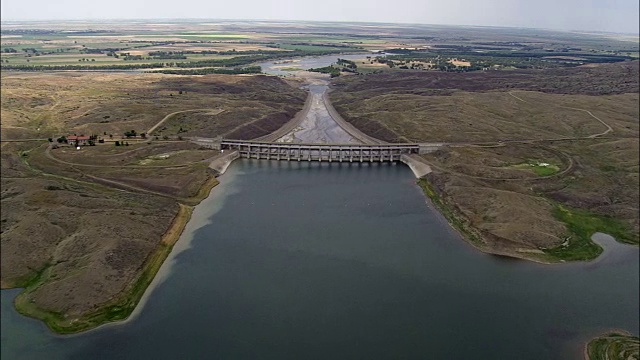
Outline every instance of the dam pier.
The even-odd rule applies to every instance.
[[[315,144],[291,143],[274,143],[232,140],[221,140],[220,145],[220,150],[237,150],[242,158],[273,160],[302,161],[357,162],[389,162],[400,161],[402,155],[418,154],[421,147],[417,144]]]

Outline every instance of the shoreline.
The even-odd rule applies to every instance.
[[[425,200],[437,210],[440,215],[442,215],[450,227],[454,229],[461,237],[464,242],[470,245],[475,249],[487,255],[500,256],[523,260],[545,265],[552,265],[578,263],[594,263],[600,261],[604,256],[607,251],[607,246],[604,246],[602,241],[594,238],[601,234],[612,237],[614,244],[630,246],[638,249],[638,245],[621,242],[608,234],[597,232],[591,235],[590,240],[604,250],[599,255],[594,258],[585,260],[569,260],[557,259],[541,250],[539,252],[534,249],[522,249],[522,252],[512,251],[502,251],[486,246],[483,241],[484,237],[477,229],[467,222],[465,218],[460,216],[450,205],[445,203],[443,197],[434,190],[432,184],[425,178],[419,178],[416,183],[420,188]]]
[[[426,178],[419,178],[416,183],[420,189],[427,203],[433,207],[444,219],[451,228],[458,233],[462,240],[476,250],[488,255],[497,256],[503,256],[521,260],[525,260],[546,265],[552,265],[557,263],[551,262],[547,262],[539,258],[529,257],[517,253],[507,252],[502,252],[485,247],[481,245],[482,235],[473,227],[465,223],[464,219],[460,219],[458,214],[448,205],[444,203],[442,196],[436,193],[431,184]]]
[[[42,270],[34,284],[30,287],[24,288],[13,300],[16,311],[22,315],[42,321],[55,336],[71,336],[92,331],[108,326],[125,324],[136,317],[146,302],[149,292],[153,290],[153,285],[157,280],[159,272],[187,227],[191,219],[196,206],[208,198],[211,192],[219,183],[216,177],[212,177],[202,185],[196,196],[184,201],[176,200],[179,209],[155,249],[149,254],[142,267],[138,278],[129,284],[119,297],[106,302],[93,311],[75,319],[65,319],[63,314],[53,313],[31,305],[24,297],[31,291],[39,287],[40,283],[40,277],[47,271],[48,267]]]
[[[156,260],[148,262],[149,269],[145,263],[145,270],[150,269],[151,280],[144,287],[141,295],[136,301],[135,306],[129,315],[124,319],[105,322],[89,328],[71,333],[61,333],[50,331],[53,336],[61,338],[80,336],[90,332],[103,330],[107,328],[125,325],[137,319],[144,309],[146,303],[157,287],[163,283],[170,274],[174,257],[190,247],[190,242],[193,231],[206,224],[207,216],[203,217],[193,213],[197,206],[191,206],[180,204],[181,212],[187,209],[188,213],[178,213],[172,221],[171,225],[162,238],[161,243],[165,245],[162,250],[167,251],[163,254],[154,253],[148,258]],[[466,239],[464,235],[450,223],[442,211],[430,199],[418,183],[426,200],[432,204],[449,224],[470,244],[476,249],[488,254],[514,257],[513,255],[493,253],[480,248]],[[221,207],[223,202],[218,197],[212,198],[211,193],[215,184],[209,188],[206,195],[200,202],[204,202],[209,199],[215,200],[216,207]],[[611,333],[607,331],[585,343],[582,339],[575,347],[586,349],[592,340]],[[229,166],[235,159],[227,160],[223,173],[227,170]],[[532,260],[524,258],[519,258],[525,260]],[[203,187],[210,183],[206,182]],[[156,268],[152,263],[157,264]],[[225,181],[226,185],[230,182]]]
[[[151,281],[148,283],[133,309],[127,318],[120,320],[102,323],[92,328],[80,332],[61,336],[68,336],[81,335],[91,331],[95,331],[109,327],[124,325],[134,320],[140,315],[153,291],[166,280],[170,274],[175,256],[185,250],[190,249],[190,243],[194,231],[207,224],[211,214],[202,216],[197,206],[211,199],[213,189],[220,184],[217,177],[212,177],[215,181],[205,183],[198,194],[205,194],[203,198],[195,205],[191,205],[179,204],[189,209],[188,217],[184,218],[175,228],[171,227],[163,236],[162,242],[167,248],[166,254],[162,259],[152,276]],[[221,206],[224,200],[214,204],[211,208],[215,213]],[[225,171],[228,166],[235,159],[228,161]],[[206,187],[213,182],[213,186]]]

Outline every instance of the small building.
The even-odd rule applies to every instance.
[[[84,135],[78,136],[74,135],[70,135],[66,137],[68,144],[74,146],[84,145],[88,145],[89,144],[90,136],[82,136]]]

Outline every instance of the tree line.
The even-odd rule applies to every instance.
[[[314,55],[326,55],[340,52],[335,50],[317,51],[311,52],[300,50],[294,51],[276,51],[244,56],[238,56],[226,59],[212,59],[195,61],[177,62],[163,62],[145,63],[123,64],[99,65],[26,65],[22,64],[16,65],[10,65],[2,64],[1,69],[6,70],[31,71],[83,70],[130,70],[171,67],[188,68],[234,67],[248,65],[256,62],[295,57]]]
[[[262,68],[259,66],[248,66],[250,67],[228,69],[224,68],[210,68],[188,69],[171,69],[150,71],[156,73],[170,74],[183,75],[195,75],[218,74],[229,74],[233,75],[238,74],[257,74],[262,73]]]

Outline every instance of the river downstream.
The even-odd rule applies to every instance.
[[[272,61],[259,64],[265,73],[275,75],[302,79],[307,84],[303,87],[310,92],[311,102],[309,109],[300,124],[290,132],[276,141],[278,142],[309,143],[334,143],[338,144],[359,143],[333,119],[328,110],[324,95],[329,90],[329,76],[316,73],[307,72],[302,70],[327,66],[335,62],[340,58],[351,60],[361,59],[367,55],[350,55],[309,57],[284,61]]]
[[[18,290],[2,291],[2,359],[167,359],[190,358],[241,359],[359,358],[382,359],[507,359],[579,359],[584,341],[610,328],[621,328],[638,335],[638,249],[601,238],[606,248],[604,256],[595,262],[549,266],[485,255],[468,246],[426,202],[409,169],[401,164],[352,164],[243,160],[234,161],[210,196],[195,209],[194,216],[161,272],[161,277],[148,292],[147,301],[132,321],[70,337],[53,336],[41,322],[17,315],[10,302]]]

